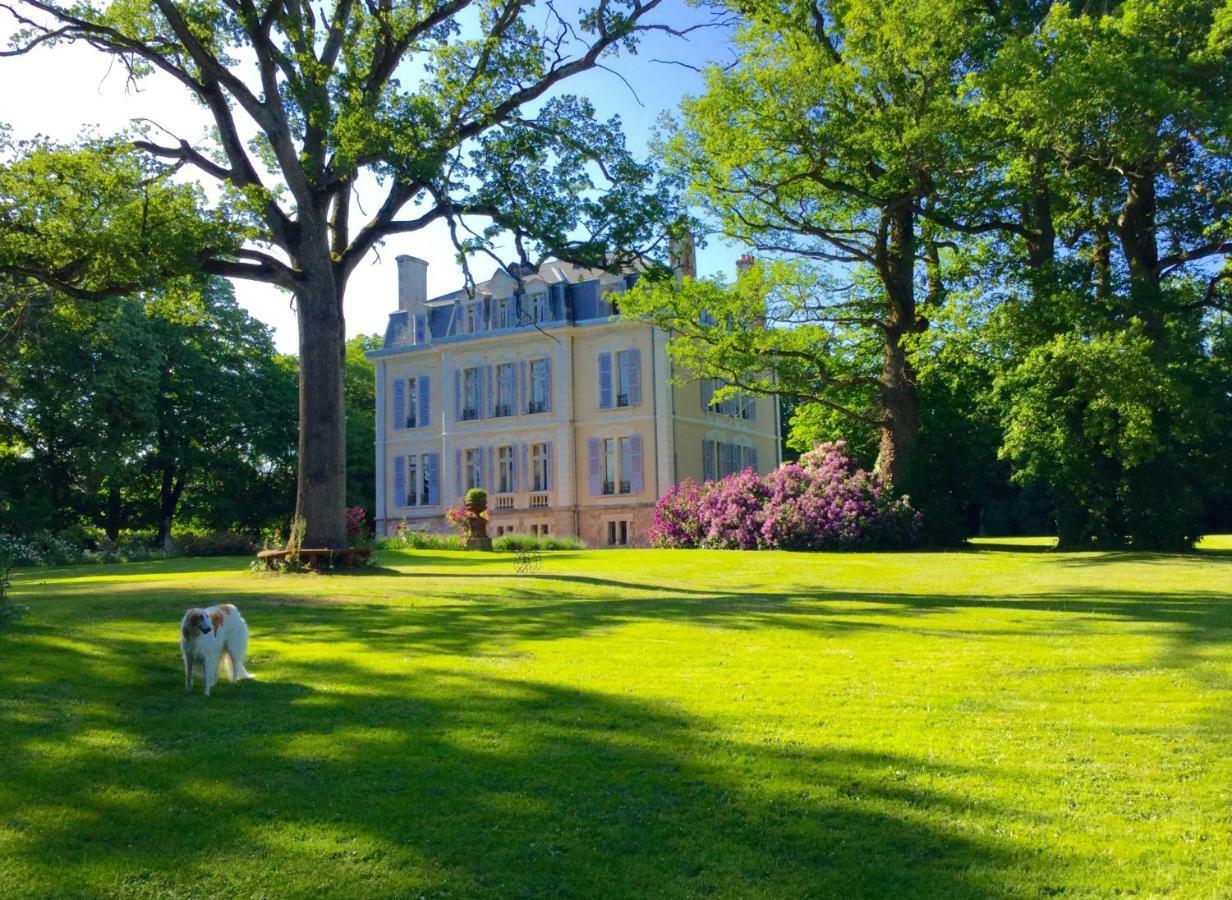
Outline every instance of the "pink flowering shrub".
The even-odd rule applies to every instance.
[[[823,444],[803,455],[798,463],[789,463],[762,477],[749,468],[720,480],[701,484],[686,481],[668,491],[658,502],[650,535],[655,546],[742,549],[783,549],[806,550],[904,547],[917,539],[922,521],[907,499],[890,496],[870,473],[859,468],[848,454],[844,441]]]

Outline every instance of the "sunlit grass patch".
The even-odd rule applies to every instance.
[[[518,576],[514,555],[424,551],[382,553],[377,570],[355,575],[257,576],[236,558],[17,572],[13,593],[31,612],[0,635],[0,894],[152,896],[280,895],[391,896],[788,896],[1223,895],[1232,891],[1228,789],[1232,777],[1232,540],[1210,539],[1193,555],[1063,553],[1001,541],[957,553],[823,554],[625,551],[548,553],[537,576]],[[252,628],[251,682],[220,686],[209,700],[183,692],[175,629],[184,607],[224,601],[238,604]]]

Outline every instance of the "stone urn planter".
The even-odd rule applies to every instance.
[[[465,545],[468,550],[481,550],[488,551],[492,550],[492,541],[487,532],[488,519],[487,508],[487,492],[477,488],[468,491],[464,501],[465,519],[464,526],[466,530],[465,537]]]

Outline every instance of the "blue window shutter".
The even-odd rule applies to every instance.
[[[454,418],[455,422],[461,420],[462,414],[462,374],[460,369],[455,369],[455,397]]]
[[[463,474],[462,470],[463,464],[463,455],[462,451],[459,447],[456,451],[455,484],[455,493],[458,498],[461,498],[463,494]]]
[[[395,505],[399,507],[406,506],[406,475],[407,469],[405,456],[400,455],[395,457],[394,462],[394,483]]]
[[[750,461],[751,465],[755,471],[759,471],[758,466],[758,454],[756,446],[750,448]]]
[[[749,395],[746,401],[746,407],[748,411],[747,419],[751,421],[756,421],[757,395]]]
[[[599,408],[611,408],[613,404],[612,389],[612,361],[610,353],[601,353],[598,358],[599,394]]]
[[[487,463],[484,475],[483,486],[490,491],[495,491],[498,485],[496,476],[495,465],[495,450],[492,446],[487,448]]]
[[[545,443],[545,489],[550,490],[554,489],[554,468],[553,445],[550,441]]]
[[[393,430],[399,430],[404,428],[406,423],[406,414],[405,397],[406,379],[399,378],[394,381],[393,388]]]
[[[644,487],[642,439],[641,434],[633,434],[630,438],[630,491],[635,494],[641,493]]]
[[[700,380],[701,399],[701,403],[703,411],[709,411],[714,389],[712,379],[708,378],[704,378]]]
[[[425,375],[418,378],[418,412],[417,425],[421,427],[429,425],[431,421],[430,408],[430,377]]]
[[[533,490],[533,484],[529,474],[530,444],[522,444],[520,447],[521,456],[519,464],[523,488],[526,492]]]
[[[641,404],[641,368],[640,347],[631,347],[628,352],[628,374],[627,387],[629,403],[632,407]]]
[[[588,439],[588,473],[589,491],[592,496],[601,496],[602,492],[601,475],[601,443],[599,438],[593,437]]]
[[[440,501],[440,454],[436,453],[425,454],[428,486],[428,505],[438,505]]]
[[[529,408],[530,396],[531,393],[528,378],[528,362],[524,360],[519,363],[519,393],[518,398],[517,415],[526,414]]]
[[[714,443],[709,440],[703,440],[703,481],[709,481],[714,480]]]
[[[481,403],[481,408],[485,417],[490,418],[494,415],[495,400],[494,377],[493,366],[488,365],[484,376],[486,385],[486,403]]]

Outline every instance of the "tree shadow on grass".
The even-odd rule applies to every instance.
[[[1011,811],[982,805],[943,787],[971,772],[913,756],[743,741],[721,732],[710,722],[637,699],[531,682],[425,670],[412,677],[384,677],[341,660],[319,667],[271,660],[270,680],[220,688],[211,700],[180,694],[157,649],[138,642],[119,642],[100,657],[87,648],[34,639],[20,648],[26,670],[43,668],[46,678],[30,680],[0,670],[8,818],[17,829],[8,846],[32,893],[251,893],[276,871],[280,893],[303,893],[316,885],[335,895],[430,893],[513,896],[676,896],[699,895],[1000,896],[1025,863],[990,836]],[[1029,868],[1048,871],[1047,854],[1030,858]]]

